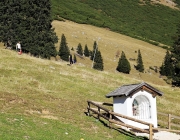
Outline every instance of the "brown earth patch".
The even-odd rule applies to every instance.
[[[44,118],[56,120],[58,120],[58,117],[51,115],[43,115],[40,117]]]
[[[40,114],[40,116],[41,118],[45,118],[49,119],[58,120],[58,117],[54,116],[52,113],[51,114],[49,110],[43,109],[42,110],[42,111],[30,109],[31,110],[25,110],[25,112],[32,115],[33,114]]]
[[[169,7],[175,9],[180,9],[176,7],[178,5],[172,0],[151,0],[151,3],[154,4],[161,4]],[[144,0],[140,0],[140,1],[142,4],[140,5],[145,5],[145,1]]]

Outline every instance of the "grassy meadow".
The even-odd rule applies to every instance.
[[[110,72],[117,73],[116,70],[117,64],[118,66],[119,57],[116,57],[117,52],[119,51],[120,56],[122,51],[124,51],[126,55],[126,56],[129,61],[131,65],[131,70],[130,75],[125,75],[131,78],[138,79],[144,81],[150,81],[155,84],[162,85],[166,85],[165,81],[161,78],[159,78],[159,73],[153,72],[155,71],[149,68],[155,66],[159,67],[161,66],[165,56],[166,50],[150,44],[136,39],[107,30],[104,28],[99,28],[94,26],[82,24],[79,24],[69,21],[64,22],[60,21],[53,21],[52,25],[55,29],[55,31],[59,38],[59,42],[56,44],[57,50],[59,50],[61,35],[64,34],[66,38],[66,40],[70,49],[72,48],[76,49],[80,42],[84,50],[85,45],[86,43],[89,49],[89,50],[93,50],[93,44],[95,40],[98,44],[98,48],[101,52],[104,64],[104,70]],[[137,65],[136,61],[130,61],[129,58],[136,59],[138,54],[136,52],[140,49],[145,69],[145,73],[139,73],[136,69],[135,71],[134,65]],[[83,65],[85,65],[89,68],[93,67],[92,66],[92,60],[91,62],[89,58],[80,59],[82,58],[77,57],[79,63]],[[72,54],[75,54],[75,51],[71,51]]]
[[[89,49],[92,49],[93,42],[99,38],[98,45],[103,57],[105,70],[103,71],[98,71],[91,68],[92,61],[87,58],[82,59],[77,56],[78,62],[69,67],[68,62],[60,61],[58,57],[56,62],[54,59],[48,60],[32,57],[26,54],[18,55],[17,52],[5,49],[2,43],[0,43],[0,117],[0,139],[4,139],[8,140],[17,139],[32,140],[37,139],[72,140],[79,140],[82,138],[85,140],[102,140],[106,139],[113,140],[119,139],[123,140],[146,139],[142,137],[136,137],[131,133],[123,131],[120,132],[109,128],[101,122],[92,117],[86,116],[87,100],[90,100],[106,102],[112,102],[111,98],[105,98],[105,95],[124,84],[138,83],[144,81],[165,93],[162,97],[157,97],[157,107],[159,112],[170,113],[180,116],[180,100],[180,88],[173,88],[164,81],[158,74],[152,71],[146,73],[140,74],[133,68],[131,73],[128,75],[116,72],[115,69],[119,60],[115,56],[117,50],[124,51],[128,59],[137,57],[136,51],[140,48],[146,70],[149,71],[149,66],[160,66],[164,57],[166,51],[162,49],[141,41],[112,32],[108,30],[87,25],[82,25],[71,22],[64,22],[54,21],[53,26],[60,40],[62,33],[64,33],[67,39],[68,46],[76,48],[79,42],[83,45],[87,44]],[[135,62],[131,61],[131,65],[133,66]],[[60,43],[56,44],[58,50],[59,44]],[[71,53],[75,53],[73,50]]]
[[[19,55],[16,52],[4,49],[4,47],[1,43],[0,48],[0,74],[0,116],[0,139],[33,139],[31,140],[38,139],[73,139],[71,140],[84,138],[85,140],[116,139],[133,139],[135,135],[125,134],[121,134],[104,126],[102,123],[91,117],[85,115],[87,104],[86,100],[109,101],[111,100],[105,98],[105,95],[116,87],[121,83],[126,83],[126,76],[116,76],[116,74],[110,74],[107,72],[100,72],[78,65],[68,66],[66,62],[45,60],[37,58],[31,57],[25,54]],[[110,79],[113,84],[109,85]]]

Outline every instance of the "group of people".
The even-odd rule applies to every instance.
[[[22,50],[21,46],[20,41],[16,44],[16,49],[18,52],[18,54],[22,54]],[[74,59],[73,61],[72,55],[70,53],[69,58],[70,65],[74,63],[76,63]]]
[[[8,42],[4,43],[5,49],[12,49],[11,46],[12,45],[11,41],[6,41]]]
[[[22,50],[21,46],[20,41],[16,44],[16,51],[18,51],[18,54],[22,54]],[[4,43],[5,49],[12,49],[12,45],[11,41],[7,41],[7,43]]]

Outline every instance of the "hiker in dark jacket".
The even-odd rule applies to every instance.
[[[73,64],[72,55],[70,53],[69,58],[70,65]]]

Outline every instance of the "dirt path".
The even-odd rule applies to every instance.
[[[155,133],[154,132],[153,140],[180,140],[180,134],[173,133],[165,131],[160,131]],[[137,136],[145,136],[149,137],[149,134],[143,133],[136,133]]]

